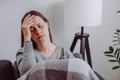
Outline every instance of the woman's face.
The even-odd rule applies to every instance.
[[[35,24],[30,27],[31,35],[32,39],[36,42],[42,41],[48,38],[49,37],[49,33],[48,28],[49,27],[47,22],[44,21],[41,17],[37,16],[35,16]]]

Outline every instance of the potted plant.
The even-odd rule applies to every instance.
[[[120,68],[120,29],[116,29],[116,31],[114,33],[113,39],[114,38],[112,42],[114,43],[111,47],[110,45],[108,50],[104,52],[105,56],[111,57],[111,59],[107,61],[112,62],[117,62],[119,64],[115,66],[114,65],[112,69],[116,69]],[[120,13],[120,11],[116,12],[119,13]]]

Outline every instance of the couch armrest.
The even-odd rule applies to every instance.
[[[14,73],[15,79],[18,79],[20,77],[20,73],[18,69],[17,62],[15,60],[13,67],[14,65]]]
[[[14,69],[11,62],[8,60],[0,60],[0,80],[15,80],[14,77]]]

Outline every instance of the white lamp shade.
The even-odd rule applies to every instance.
[[[64,24],[70,25],[81,26],[97,26],[101,24],[102,20],[102,0],[65,0],[64,7]]]

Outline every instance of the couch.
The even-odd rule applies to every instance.
[[[15,80],[20,77],[20,75],[19,71],[17,67],[16,60],[13,65],[11,62],[12,61],[6,60],[0,60],[0,80]],[[104,80],[104,78],[99,74],[95,71],[94,71],[96,75],[97,75],[100,80]],[[79,58],[83,58],[77,54],[74,55],[78,57]]]
[[[16,61],[13,65],[12,62],[9,60],[0,60],[0,80],[15,80],[19,77],[20,77],[19,71],[18,71],[16,63]]]

